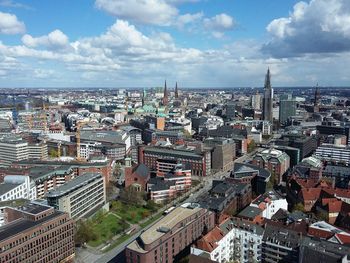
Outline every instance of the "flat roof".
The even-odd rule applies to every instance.
[[[102,178],[102,175],[99,173],[85,173],[85,174],[78,176],[55,189],[49,191],[46,195],[46,197],[57,197],[62,196],[74,191],[75,190],[99,178]]]
[[[140,238],[144,244],[150,244],[162,237],[166,232],[165,230],[171,230],[179,223],[185,219],[195,214],[200,211],[204,209],[196,207],[194,208],[177,207],[171,212],[140,235],[139,239]],[[138,244],[137,240],[128,245],[128,248],[138,251],[145,252]]]

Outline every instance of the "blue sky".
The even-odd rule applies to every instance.
[[[350,61],[350,0],[314,0],[308,1],[280,0],[74,0],[46,1],[0,0],[0,87],[147,87],[160,86],[166,78],[170,84],[178,81],[182,87],[225,87],[262,86],[267,67],[271,68],[274,86],[312,86],[317,82],[322,86],[349,86],[350,75],[346,66]]]

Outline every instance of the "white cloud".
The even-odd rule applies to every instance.
[[[198,12],[193,14],[187,13],[183,15],[178,16],[177,20],[175,23],[178,27],[182,29],[185,26],[189,24],[195,23],[202,20],[203,16],[204,16],[203,12]]]
[[[16,15],[15,15],[8,13],[0,12],[0,34],[20,34],[25,32],[25,24],[17,19]]]
[[[33,8],[27,5],[20,3],[10,0],[1,0],[0,2],[0,6],[14,8],[23,8],[28,10],[32,10]]]
[[[57,29],[44,36],[37,37],[33,37],[29,34],[25,34],[22,38],[22,42],[28,47],[33,47],[44,46],[50,48],[63,48],[68,46],[69,42],[69,40],[67,36],[61,31]]]
[[[214,37],[219,38],[223,37],[225,31],[228,31],[233,29],[236,25],[234,18],[224,13],[222,13],[210,18],[205,18],[203,21],[204,26],[206,29],[211,31]]]
[[[272,37],[271,41],[264,46],[264,51],[278,57],[282,57],[299,56],[312,53],[334,53],[350,51],[350,2],[347,0],[312,0],[308,3],[300,2],[295,5],[293,10],[288,17],[284,17],[273,20],[267,27],[268,32]]]
[[[96,0],[95,5],[97,8],[105,11],[110,14],[115,16],[119,19],[125,19],[140,23],[158,25],[163,26],[170,25],[175,17],[177,16],[178,12],[177,8],[168,3],[164,0]]]

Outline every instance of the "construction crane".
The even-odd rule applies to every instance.
[[[76,124],[76,135],[77,151],[77,158],[75,158],[79,161],[83,161],[85,159],[81,158],[80,154],[81,144],[81,135],[80,133],[81,127],[87,123],[89,122],[87,121],[77,121]]]

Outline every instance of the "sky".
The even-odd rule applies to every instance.
[[[0,88],[11,87],[149,87],[162,86],[165,79],[170,87],[177,81],[180,87],[263,87],[265,71],[270,68],[273,86],[313,86],[317,83],[321,86],[350,86],[350,0],[311,0],[307,1],[285,0],[71,0],[50,1],[43,0],[0,0]]]

